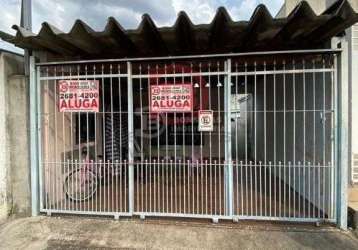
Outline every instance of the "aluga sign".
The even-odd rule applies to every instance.
[[[99,84],[98,80],[62,80],[58,82],[59,94],[59,108],[60,112],[99,112]]]
[[[150,85],[150,112],[156,112],[154,113],[165,112],[191,112],[193,108],[193,92],[191,84],[170,84],[166,85]]]

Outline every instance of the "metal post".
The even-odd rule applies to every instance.
[[[44,203],[43,205],[44,197],[44,192],[43,194],[44,189],[43,168],[43,162],[42,147],[42,115],[41,117],[42,109],[42,97],[41,99],[42,92],[42,88],[40,82],[40,67],[36,67],[36,85],[37,91],[36,95],[37,115],[37,148],[38,154],[37,152],[38,162],[38,171],[39,175],[38,179],[39,187],[39,202],[40,210],[44,208]]]
[[[128,102],[128,154],[129,180],[128,182],[129,186],[128,190],[129,200],[128,202],[129,206],[129,213],[133,214],[134,206],[134,152],[134,137],[133,114],[133,90],[132,71],[132,67],[131,62],[127,62],[128,84],[127,88]]]
[[[337,224],[341,229],[346,230],[347,228],[347,200],[348,178],[349,148],[349,92],[348,69],[348,44],[344,37],[338,41],[342,51],[337,57],[337,75],[336,110],[336,120],[337,124],[336,131],[337,129],[336,148],[337,155],[336,157],[337,179]]]
[[[232,163],[231,140],[231,59],[228,59],[225,63],[225,71],[227,74],[225,75],[224,96],[224,101],[225,123],[225,163],[226,161],[225,168],[225,181],[226,203],[226,212],[228,216],[233,216],[233,168]]]
[[[37,105],[37,83],[36,78],[37,80],[35,64],[35,59],[32,55],[30,58],[30,86],[29,84],[30,92],[30,153],[31,175],[31,198],[32,216],[37,216],[39,213],[39,176],[38,167],[39,169],[38,160],[38,136]]]
[[[20,26],[24,28],[29,31],[32,31],[32,1],[30,0],[22,0],[21,7],[21,15]],[[29,54],[30,54],[28,49],[25,49],[24,52],[24,56],[25,68],[24,66],[25,72],[25,76],[28,77],[29,75]]]

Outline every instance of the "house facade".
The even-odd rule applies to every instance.
[[[16,25],[16,36],[0,33],[2,39],[31,51],[29,85],[31,193],[33,214],[77,214],[111,216],[117,219],[122,216],[138,216],[142,218],[152,216],[202,218],[217,220],[267,220],[305,222],[330,222],[346,229],[347,184],[349,159],[349,123],[348,44],[342,33],[357,21],[358,17],[348,1],[339,1],[317,16],[306,2],[302,2],[285,18],[273,18],[265,6],[258,5],[249,21],[233,21],[225,8],[219,8],[211,24],[194,25],[184,11],[180,12],[174,26],[158,28],[148,14],[144,15],[137,29],[125,30],[114,18],[110,17],[103,31],[95,31],[81,20],[76,21],[71,30],[65,33],[45,22],[37,35]]]

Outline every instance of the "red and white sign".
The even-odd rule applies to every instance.
[[[193,90],[191,84],[169,84],[165,85],[150,85],[150,112],[154,113],[167,112],[191,112],[193,109]]]
[[[58,82],[59,102],[58,104],[60,112],[99,112],[99,84],[98,80],[61,80]]]
[[[211,110],[199,110],[199,114],[198,131],[205,132],[212,132],[214,129],[213,123],[214,125],[213,118],[213,111]]]

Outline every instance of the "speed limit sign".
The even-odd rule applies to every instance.
[[[211,110],[199,110],[199,117],[198,115],[199,121],[198,126],[198,131],[203,132],[212,132],[213,130],[213,111]]]

